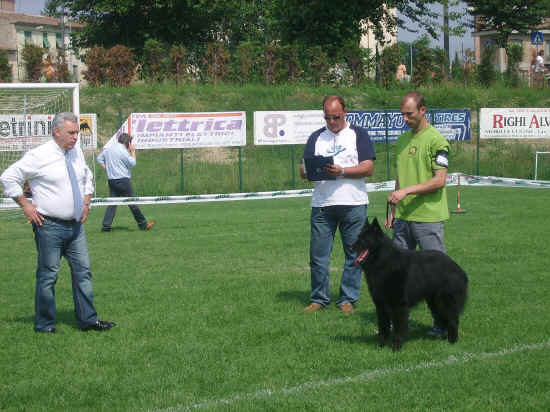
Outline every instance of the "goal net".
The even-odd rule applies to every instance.
[[[541,152],[537,151],[535,154],[535,167],[534,180],[550,180],[550,152]]]
[[[10,165],[21,158],[25,152],[51,139],[52,135],[52,121],[55,114],[61,112],[73,112],[79,117],[80,113],[79,100],[79,83],[0,83],[0,174]],[[0,216],[21,214],[10,199],[7,199],[0,184]]]

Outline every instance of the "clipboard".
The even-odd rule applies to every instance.
[[[309,181],[334,180],[337,178],[329,174],[323,169],[327,166],[334,164],[334,159],[332,156],[328,157],[320,156],[315,156],[310,158],[304,158],[304,164],[306,172],[307,177]]]

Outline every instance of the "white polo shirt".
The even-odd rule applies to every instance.
[[[308,139],[304,152],[304,158],[315,156],[334,156],[334,163],[344,168],[356,166],[363,161],[376,158],[375,150],[365,129],[353,125],[347,126],[336,134],[325,127],[314,132]],[[365,179],[354,179],[343,177],[337,177],[336,179],[316,182],[311,204],[312,207],[324,207],[338,205],[359,205],[368,204],[368,196],[366,188]]]

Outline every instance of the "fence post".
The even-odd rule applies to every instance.
[[[239,172],[239,190],[242,194],[244,192],[243,187],[243,179],[242,160],[242,148],[240,145],[238,148]]]
[[[181,172],[180,179],[181,189],[181,193],[184,194],[184,150],[182,147],[180,150],[180,168]]]
[[[296,174],[294,162],[295,156],[295,149],[294,145],[290,145],[290,152],[291,162],[292,178],[292,185],[293,189],[296,189]]]
[[[480,177],[480,119],[480,109],[478,105],[477,110],[477,136],[476,157],[476,175]]]
[[[389,181],[390,179],[390,153],[388,131],[388,121],[387,116],[388,118],[387,108],[384,108],[384,121],[385,131],[386,153],[386,180]]]

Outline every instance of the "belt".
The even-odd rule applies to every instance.
[[[71,225],[77,223],[74,219],[70,220],[67,220],[49,216],[43,216],[45,220],[46,219],[60,224],[69,225]]]

